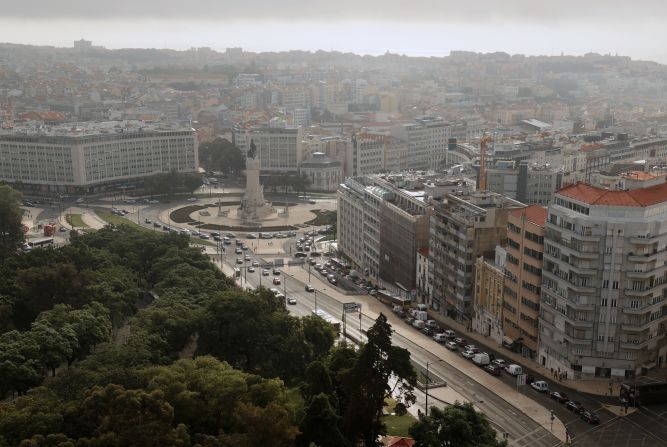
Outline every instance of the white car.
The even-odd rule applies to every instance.
[[[269,276],[270,274],[269,270],[265,269],[263,269],[262,272],[262,276]]]
[[[257,261],[253,261],[252,264],[253,267],[259,267],[259,262]]]
[[[247,268],[247,271],[251,273],[254,273],[255,272],[255,268],[251,266]]]
[[[548,392],[549,390],[549,386],[547,382],[543,381],[535,381],[530,384],[532,388],[540,392]]]
[[[187,201],[190,202],[196,202],[198,199],[195,197],[190,197],[192,198],[188,198]]]
[[[457,343],[452,341],[449,341],[445,343],[445,347],[450,350],[455,351],[459,350],[458,349],[458,345]]]
[[[289,305],[296,305],[297,303],[296,299],[292,297],[289,297],[287,301]]]
[[[469,359],[469,360],[473,358],[476,353],[473,351],[468,350],[464,350],[461,354],[464,358]]]
[[[311,285],[309,284],[305,286],[305,291],[310,292],[314,292],[314,287]]]

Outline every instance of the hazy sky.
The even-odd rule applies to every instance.
[[[71,46],[73,40],[83,37],[107,48],[146,47],[185,49],[195,46],[208,46],[218,50],[237,45],[251,51],[332,49],[367,54],[380,54],[388,51],[413,55],[446,55],[451,50],[496,51],[531,54],[581,54],[591,51],[602,53],[617,53],[638,58],[667,62],[667,25],[667,0],[553,0],[546,2],[535,0],[356,0],[319,1],[315,0],[199,0],[184,1],[162,0],[33,0],[29,3],[10,0],[0,0],[0,41],[6,42]]]

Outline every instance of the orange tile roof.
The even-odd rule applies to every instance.
[[[534,223],[539,226],[544,226],[547,216],[547,208],[537,205],[531,205],[520,209],[512,210],[511,213],[513,216],[519,218],[523,215],[525,215],[527,220]]]
[[[593,205],[619,206],[636,207],[644,207],[653,205],[667,201],[667,183],[663,183],[653,186],[645,188],[626,191],[609,190],[595,187],[585,183],[580,182],[567,186],[558,191],[557,194],[577,200],[581,202]]]

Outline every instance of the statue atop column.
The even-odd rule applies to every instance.
[[[247,152],[247,158],[255,159],[256,157],[256,155],[257,149],[253,139],[252,138],[250,144],[250,148]]]

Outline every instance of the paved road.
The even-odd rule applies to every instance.
[[[435,362],[429,368],[436,375],[445,378],[450,386],[475,405],[486,414],[499,432],[509,432],[510,446],[554,446],[562,444],[555,436],[497,395],[447,363],[439,363],[439,357],[399,334],[394,333],[393,343],[409,350],[413,360],[424,368],[427,362]],[[315,293],[306,292],[302,282],[294,278],[284,275],[280,278],[284,281],[278,289],[297,299],[297,305],[289,307],[291,313],[302,316],[310,314],[315,305],[315,297],[317,297],[317,307],[339,319],[343,316],[340,303],[321,291],[326,287],[332,287],[313,276],[312,282],[319,291]],[[362,333],[359,332],[359,320],[356,314],[351,314],[346,331],[355,338],[364,337],[363,332],[375,322],[369,317],[363,314],[361,321]],[[248,273],[247,277],[248,283],[254,286],[259,284],[260,269],[254,273]],[[268,278],[264,277],[261,283],[266,284]]]

